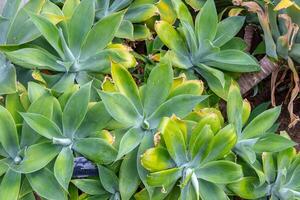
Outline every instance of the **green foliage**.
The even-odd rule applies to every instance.
[[[294,148],[295,144],[284,131],[277,135],[277,120],[281,110],[280,106],[268,109],[268,104],[264,104],[251,111],[250,103],[241,96],[239,87],[234,79],[240,73],[257,71],[259,67],[255,59],[244,52],[244,41],[236,36],[244,24],[244,18],[238,16],[221,19],[224,13],[218,15],[214,1],[172,0],[54,0],[31,0],[22,7],[20,0],[8,0],[0,17],[0,120],[0,200],[35,200],[36,196],[49,200],[116,200],[181,199],[226,200],[238,197],[249,199],[295,200],[299,198],[299,155]],[[98,176],[74,177],[74,162],[77,157],[84,157],[97,168]],[[226,118],[222,114],[214,94],[226,100]],[[299,56],[294,49],[287,54],[297,60]],[[275,52],[282,57],[286,49]],[[200,77],[204,78],[209,88],[205,87]],[[279,34],[285,24],[279,23]]]
[[[250,72],[257,71],[260,69],[254,58],[247,54],[226,44],[232,40],[242,27],[244,22],[244,18],[239,16],[231,17],[225,19],[219,22],[214,2],[211,0],[207,1],[196,17],[195,23],[187,7],[179,0],[172,0],[177,15],[181,25],[176,29],[172,25],[165,21],[160,21],[156,23],[155,28],[159,37],[170,50],[168,54],[172,61],[174,66],[183,69],[188,69],[192,68],[204,78],[211,90],[224,99],[227,97],[228,85],[230,85],[230,78],[222,72]],[[226,48],[221,47],[226,46]]]

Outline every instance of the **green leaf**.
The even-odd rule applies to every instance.
[[[163,59],[165,60],[161,60],[159,64],[153,69],[152,69],[150,74],[147,80],[146,88],[145,89],[144,106],[144,110],[147,115],[151,115],[167,98],[173,82],[173,72],[171,64],[168,59]],[[164,75],[162,78],[162,74]]]
[[[49,142],[43,142],[41,143],[35,144],[31,146],[26,150],[25,155],[21,163],[17,165],[12,165],[11,168],[18,172],[23,173],[31,173],[39,170],[43,168],[56,157],[61,150],[61,147],[53,144]]]
[[[8,2],[3,2],[2,6],[3,9],[1,15],[5,20],[5,21],[0,24],[1,30],[2,30],[0,34],[0,43],[6,43],[8,33],[11,25],[16,15],[21,3],[21,0],[12,0]]]
[[[75,186],[85,193],[86,193],[90,195],[102,195],[107,193],[104,189],[99,180],[89,179],[75,179],[71,181]]]
[[[208,147],[205,152],[206,157],[204,159],[205,163],[206,162],[221,158],[228,154],[235,145],[237,141],[237,136],[234,128],[233,125],[229,124],[219,131],[211,141]]]
[[[33,82],[28,82],[28,97],[31,103],[32,103],[48,92],[48,90],[43,86],[37,83]]]
[[[175,164],[166,148],[158,146],[159,147],[154,147],[146,150],[146,152],[142,155],[141,156],[141,163],[144,168],[151,172],[155,172],[164,170],[175,167]]]
[[[104,49],[107,45],[107,44],[111,42],[115,35],[115,34],[119,27],[123,18],[123,12],[117,12],[119,13],[114,13],[110,15],[103,18],[96,23],[93,28],[89,31],[83,44],[80,56],[82,58],[87,58],[95,54]]]
[[[22,113],[21,115],[29,126],[35,131],[42,136],[52,140],[53,137],[62,137],[62,134],[59,128],[55,123],[44,116],[40,114],[30,113]]]
[[[134,104],[136,109],[142,114],[142,106],[138,88],[133,78],[128,70],[120,64],[112,63],[111,70],[112,76],[116,86],[120,93],[125,96]]]
[[[149,118],[150,127],[156,127],[159,123],[163,117],[169,117],[174,114],[178,117],[182,118],[188,114],[197,104],[201,102],[207,98],[208,97],[204,95],[200,96],[194,95],[185,94],[183,95],[179,95],[172,98],[168,100],[164,103],[160,105],[157,109]]]
[[[97,163],[102,164],[106,164],[110,163],[114,161],[117,155],[117,153],[116,149],[104,140],[103,139],[95,138],[87,138],[83,139],[77,139],[73,145],[73,149],[87,158]]]
[[[0,95],[4,94],[8,94],[16,92],[17,88],[16,81],[16,72],[15,67],[11,64],[7,62],[2,54],[0,54],[0,72],[1,76],[0,85]]]
[[[190,153],[192,157],[193,158],[199,154],[200,152],[202,156],[204,150],[206,149],[208,145],[212,138],[213,138],[214,134],[210,127],[210,125],[206,125],[202,128],[201,128],[200,132],[196,131],[195,133],[194,130],[190,139],[189,148]],[[197,127],[197,126],[193,129],[195,130]]]
[[[64,3],[62,10],[65,17],[70,18],[71,18],[76,8],[80,3],[80,0],[66,0]]]
[[[191,15],[187,6],[180,0],[171,0],[173,6],[178,18],[181,22],[181,23],[185,22],[190,24],[189,25],[193,27],[194,26],[193,19]]]
[[[204,63],[208,65],[212,66],[225,71],[238,72],[252,72],[261,70],[259,65],[255,59],[249,55],[241,51],[237,50],[229,49],[230,50],[225,50],[207,55],[204,59],[205,59]]]
[[[99,94],[107,110],[113,118],[119,122],[128,126],[128,127],[134,125],[139,124],[142,119],[142,117],[138,112],[131,101],[126,97],[125,96],[118,93],[99,92]]]
[[[104,127],[106,127],[108,122],[112,119],[107,111],[104,106],[103,102],[98,102],[93,105],[93,106],[89,108],[85,117],[79,128],[77,130],[75,134],[76,137],[83,138],[94,135],[97,131],[101,131]]]
[[[254,145],[253,147],[254,151],[259,153],[266,152],[277,152],[282,151],[286,149],[294,146],[298,144],[296,143],[291,140],[279,135],[270,133],[264,137],[260,138]]]
[[[53,114],[54,101],[54,97],[48,94],[45,94],[43,95],[33,102],[31,104],[27,111],[29,113],[34,113],[41,114],[47,118],[51,118]],[[22,128],[21,141],[21,147],[23,147],[31,145],[35,143],[40,137],[40,135],[33,130],[25,121]]]
[[[144,4],[136,6],[129,7],[129,8],[126,13],[124,17],[125,20],[128,20],[132,22],[133,23],[138,23],[143,22],[149,19],[156,14],[158,10],[156,6],[152,4],[150,4],[144,3]]]
[[[257,199],[263,197],[267,195],[267,185],[265,184],[259,186],[259,182],[257,178],[253,177],[245,177],[240,180],[234,183],[232,183],[228,185],[229,189],[239,196],[246,199]]]
[[[226,184],[234,182],[238,180],[243,177],[242,167],[239,165],[233,162],[229,161],[224,161],[220,160],[222,161],[215,161],[209,162],[196,169],[196,174],[198,178],[203,179],[210,182],[218,184]]]
[[[30,183],[31,186],[36,193],[40,196],[49,200],[66,200],[67,198],[66,194],[60,186],[52,172],[49,169],[45,168],[41,170],[33,173],[31,173],[26,175],[27,178]]]
[[[119,186],[119,182],[118,178],[114,173],[113,171],[107,168],[100,165],[98,165],[98,169],[100,180],[102,184],[106,191],[107,191],[113,194],[118,191]]]
[[[42,16],[36,14],[34,13],[28,12],[26,13],[30,16],[31,20],[35,25],[41,33],[49,43],[57,52],[63,59],[64,57],[64,53],[62,49],[61,44],[58,28],[46,18]]]
[[[161,131],[163,137],[168,151],[173,160],[176,162],[177,166],[181,166],[182,164],[186,163],[188,159],[187,156],[187,151],[184,134],[181,130],[177,123],[173,120],[172,119],[168,119],[164,124]]]
[[[120,142],[118,154],[116,160],[118,160],[124,156],[125,155],[129,153],[133,150],[139,145],[143,138],[145,133],[141,128],[130,128],[132,129],[128,130],[122,138]]]
[[[62,61],[58,60],[58,58],[54,56],[47,51],[42,49],[30,48],[23,48],[18,50],[14,51],[7,52],[5,53],[7,56],[12,62],[28,69],[31,69],[35,67],[39,69],[44,69],[54,71],[62,72],[67,71],[65,67],[62,63]]]
[[[60,153],[59,154],[55,162],[54,167],[54,175],[56,179],[66,192],[68,191],[68,187],[73,174],[74,163],[74,159],[72,149],[71,151],[70,147],[64,147]]]
[[[63,126],[63,134],[66,136],[71,138],[79,127],[84,119],[88,109],[88,105],[90,98],[91,82],[89,82],[81,87],[78,91],[71,96],[66,105],[64,109],[62,118]]]
[[[281,107],[276,107],[265,111],[254,118],[244,129],[242,133],[242,138],[244,139],[248,139],[258,137],[265,134],[268,129],[271,128],[278,118],[281,111]]]
[[[136,149],[135,151],[133,151],[129,154],[127,154],[122,162],[119,173],[119,188],[122,200],[129,200],[133,195],[136,191],[140,183],[140,179],[138,173],[136,163],[137,153]]]
[[[79,55],[82,44],[88,33],[93,24],[95,15],[95,1],[93,0],[83,0],[76,8],[68,24],[68,28],[69,38],[68,36],[69,45],[75,57]]]
[[[226,84],[227,80],[226,79],[226,75],[222,72],[220,70],[209,67],[206,65],[202,64],[198,64],[196,68],[195,69],[207,82],[208,85],[210,89],[220,97],[224,99],[227,99],[228,92],[227,94],[226,90]]]
[[[228,198],[226,194],[223,190],[222,188],[217,185],[210,182],[206,181],[202,179],[198,179],[199,183],[199,190],[201,199],[206,200],[209,198],[209,200],[227,200]]]
[[[14,159],[18,154],[20,149],[18,135],[15,123],[13,118],[9,112],[8,110],[1,106],[0,107],[0,133],[1,131],[0,137],[0,141],[3,147],[10,157]]]
[[[149,174],[147,178],[147,182],[150,186],[157,187],[167,186],[176,182],[182,175],[182,169],[180,168],[171,168],[173,169],[169,169],[158,172],[153,173]]]
[[[11,200],[18,200],[19,193],[21,184],[21,174],[12,170],[13,169],[9,169],[4,176],[1,183],[0,188],[0,199]]]
[[[228,122],[234,125],[236,130],[237,130],[238,135],[239,135],[242,129],[242,122],[243,104],[243,100],[240,91],[239,87],[236,83],[232,83],[229,90],[227,101],[227,114]]]
[[[276,173],[277,173],[276,169],[276,165],[275,160],[273,156],[273,153],[264,152],[263,154],[262,152],[262,159],[263,171],[266,177],[266,180],[269,184],[274,182],[276,178]]]
[[[166,46],[170,49],[180,54],[184,55],[188,55],[188,52],[187,47],[185,42],[178,32],[168,23],[164,21],[160,21],[155,23],[155,29],[159,37]]]
[[[202,44],[204,40],[209,39],[207,40],[213,41],[213,40],[215,37],[217,30],[218,21],[218,17],[214,1],[212,0],[208,0],[201,9],[199,13],[196,18],[195,25],[196,34],[200,45]]]
[[[239,32],[243,25],[245,20],[245,17],[239,16],[232,16],[234,17],[229,17],[223,20],[219,23],[218,23],[216,35],[213,41],[213,44],[218,47],[220,47],[227,43],[228,42]]]
[[[29,104],[25,104],[25,103],[23,100],[27,101],[26,103],[29,103],[28,100],[28,97],[26,93],[20,93],[22,94],[16,93],[11,93],[13,94],[8,94],[6,95],[5,104],[6,109],[9,111],[14,119],[16,126],[17,126],[23,123],[23,119],[20,114],[20,113],[25,111],[26,108],[24,108],[25,105],[25,107]]]

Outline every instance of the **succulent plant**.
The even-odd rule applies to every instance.
[[[228,188],[243,198],[248,199],[255,199],[267,197],[273,200],[287,200],[298,199],[300,198],[299,191],[300,191],[299,184],[298,172],[300,168],[299,161],[299,157],[293,147],[291,147],[284,150],[275,153],[269,152],[263,152],[261,156],[262,166],[263,172],[266,178],[265,183],[260,183],[257,177],[253,176],[252,177],[250,172],[249,175],[234,183],[228,185]],[[290,139],[286,133],[282,133],[283,137]]]
[[[96,19],[100,19],[113,13],[125,10],[124,18],[116,34],[117,37],[124,38],[132,40],[138,40],[147,39],[151,37],[150,31],[145,22],[152,17],[158,14],[158,10],[154,3],[155,3],[155,0],[146,1],[136,0],[96,0]]]
[[[184,3],[179,0],[172,0],[176,12],[180,23],[179,28],[175,29],[172,25],[165,21],[156,22],[155,29],[158,35],[165,45],[170,49],[168,52],[174,66],[186,70],[193,69],[203,77],[206,81],[211,90],[224,99],[226,99],[228,88],[230,84],[230,78],[225,72],[252,72],[257,71],[260,69],[256,60],[246,53],[238,49],[232,47],[231,43],[237,42],[241,39],[235,37],[242,27],[244,22],[244,18],[239,16],[229,17],[219,22],[214,2],[211,0],[207,1],[203,7],[197,15],[195,22]]]
[[[135,59],[129,54],[128,49],[118,45],[109,44],[112,40],[123,18],[123,12],[114,13],[102,19],[93,26],[95,9],[94,0],[84,0],[79,5],[77,1],[68,0],[64,5],[62,11],[64,19],[61,23],[56,26],[49,19],[35,13],[28,11],[27,12],[31,20],[47,41],[45,45],[39,44],[5,52],[5,54],[12,62],[29,69],[36,68],[40,70],[48,70],[48,73],[42,73],[43,77],[50,87],[57,92],[63,92],[74,84],[75,79],[78,84],[83,84],[97,78],[97,74],[109,71],[110,63],[111,59],[123,62],[125,66],[130,67],[135,65]]]
[[[141,163],[150,173],[147,178],[148,185],[155,187],[161,187],[165,195],[172,192],[172,188],[179,184],[180,190],[180,195],[177,199],[226,199],[228,198],[222,187],[222,185],[234,182],[240,179],[243,175],[241,166],[225,158],[230,153],[236,142],[237,136],[233,125],[230,124],[219,130],[213,130],[209,124],[197,123],[190,124],[177,118],[176,115],[164,120],[161,126],[160,134],[161,138],[160,142],[154,147],[147,150],[142,156]]]

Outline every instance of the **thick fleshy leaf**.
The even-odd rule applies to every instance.
[[[196,131],[191,134],[193,134],[190,139],[189,147],[189,151],[192,157],[193,158],[199,154],[200,154],[201,157],[204,151],[207,147],[214,135],[214,134],[209,125],[205,125],[200,131],[201,132]],[[197,127],[196,125],[195,130]]]
[[[6,61],[3,54],[0,54],[0,72],[1,76],[0,83],[0,95],[4,94],[8,94],[16,92],[17,88],[16,81],[16,71],[14,66]]]
[[[9,169],[4,176],[1,182],[0,189],[0,199],[7,200],[18,200],[19,193],[21,184],[21,174],[12,170],[13,169]]]
[[[145,3],[140,5],[129,7],[129,8],[126,13],[124,17],[124,19],[131,21],[133,23],[138,23],[143,22],[149,19],[153,16],[156,15],[157,11],[157,7],[155,5],[151,4],[149,4]]]
[[[20,149],[18,135],[15,123],[13,118],[11,115],[8,110],[1,106],[0,107],[0,141],[2,145],[5,150],[9,155],[11,158],[15,158],[17,156]]]
[[[73,174],[74,163],[74,159],[72,149],[71,151],[70,147],[64,147],[60,153],[59,154],[55,162],[54,167],[54,175],[56,179],[66,192],[68,191],[68,187]]]
[[[211,141],[208,147],[205,152],[206,157],[204,159],[205,163],[206,162],[220,158],[221,158],[228,154],[235,145],[237,141],[237,137],[236,132],[233,126],[233,125],[230,124],[228,125],[219,131]]]
[[[142,114],[142,106],[138,88],[133,78],[128,70],[120,64],[112,63],[111,70],[113,80],[120,93],[127,97],[135,106],[138,111]]]
[[[202,179],[198,179],[199,183],[199,190],[201,199],[206,200],[227,200],[228,198],[226,194],[223,190],[222,188],[217,185],[210,182],[206,181]]]
[[[203,43],[203,41],[207,39],[211,41],[213,40],[216,34],[217,30],[218,21],[218,17],[214,1],[212,0],[208,0],[201,9],[199,13],[196,18],[195,24],[195,28],[199,43]],[[209,29],[206,28],[209,27]]]
[[[171,157],[166,148],[162,147],[155,147],[147,150],[141,157],[141,163],[144,168],[151,172],[155,172],[164,170],[169,169],[175,167],[175,164]]]
[[[54,71],[62,72],[66,71],[66,68],[59,59],[51,54],[45,50],[34,48],[24,48],[17,50],[4,53],[7,55],[7,56],[12,62],[28,69],[38,68],[39,69],[44,69]]]
[[[27,111],[29,113],[35,113],[40,114],[44,116],[49,119],[53,116],[53,111],[55,98],[52,96],[48,94],[45,94],[43,95],[33,102],[31,104]],[[25,121],[23,124],[21,138],[21,147],[29,146],[35,143],[40,137],[40,135],[33,130]]]
[[[228,94],[227,90],[229,89],[225,86],[228,86],[228,79],[232,79],[219,70],[208,66],[203,64],[198,64],[195,70],[206,80],[209,87],[214,93],[223,99],[227,99]]]
[[[242,133],[242,138],[244,139],[248,139],[257,137],[265,134],[267,130],[271,128],[274,124],[278,118],[281,111],[281,107],[276,107],[265,111],[254,118],[244,129]]]
[[[19,172],[24,173],[31,173],[39,170],[43,168],[57,156],[61,150],[61,147],[53,144],[49,142],[43,142],[41,143],[35,144],[31,146],[26,150],[25,155],[21,163],[16,165],[11,166],[12,169]]]
[[[46,88],[43,86],[37,83],[33,82],[28,82],[28,97],[31,103],[32,103],[48,92],[47,88]]]
[[[75,179],[71,181],[75,186],[85,193],[89,194],[90,195],[102,195],[107,193],[104,189],[99,180],[91,179]]]
[[[141,162],[140,158],[144,153],[146,150],[152,147],[153,147],[153,135],[149,130],[145,135],[139,147],[138,148],[138,152],[136,161],[137,163],[137,168],[139,176],[149,195],[152,195],[154,191],[155,190],[151,187],[149,185],[147,182],[147,177],[149,173],[141,164]]]
[[[277,174],[276,168],[275,157],[272,156],[275,154],[271,153],[266,152],[262,153],[262,159],[263,171],[266,177],[266,180],[269,184],[274,182],[276,178],[276,172]]]
[[[136,191],[140,183],[140,179],[137,170],[136,162],[137,154],[137,150],[136,150],[134,151],[133,151],[129,154],[127,154],[122,162],[119,173],[119,188],[121,196],[123,200],[129,200]]]
[[[242,127],[242,118],[243,104],[243,100],[241,95],[240,90],[237,84],[233,83],[232,83],[229,90],[227,102],[227,114],[228,122],[234,125],[236,130],[237,130],[237,133],[240,134]]]
[[[238,180],[243,177],[242,167],[239,165],[233,162],[229,161],[211,161],[213,162],[208,162],[208,163],[201,166],[200,168],[196,169],[196,174],[198,178],[203,179],[210,182],[218,184],[226,184],[234,182]]]
[[[157,187],[167,186],[176,182],[182,175],[182,169],[180,168],[171,168],[173,169],[164,170],[162,171],[149,174],[147,178],[147,181],[150,186]]]
[[[203,82],[200,80],[187,80],[178,86],[173,89],[172,90],[168,97],[169,98],[171,98],[175,96],[183,94],[200,95],[203,93],[204,87]]]
[[[186,163],[188,159],[187,156],[187,151],[185,139],[183,133],[180,128],[175,121],[171,119],[167,119],[162,128],[161,132],[168,151],[173,160],[176,162],[177,166],[181,166],[182,164]]]
[[[151,72],[148,78],[145,90],[144,105],[144,110],[147,115],[151,115],[167,98],[173,82],[173,72],[170,61],[168,59],[164,59],[160,61],[160,62]],[[163,73],[163,78],[162,76]]]
[[[107,142],[105,140],[97,138],[88,138],[84,139],[77,139],[77,140],[74,144],[73,149],[87,158],[97,163],[102,164],[106,164],[110,163],[114,161],[117,155],[117,150]]]
[[[238,50],[234,50],[230,49],[231,50],[225,50],[207,55],[204,59],[205,59],[204,63],[207,65],[212,66],[225,71],[236,72],[252,72],[261,70],[259,65],[255,59],[249,55],[243,52]]]
[[[68,199],[66,194],[60,186],[60,185],[55,178],[54,174],[49,170],[49,169],[45,168],[41,170],[34,173],[27,174],[26,176],[31,186],[36,193],[40,196],[49,200],[64,200]]]
[[[42,136],[47,138],[51,140],[54,137],[62,137],[62,134],[59,128],[55,123],[44,116],[40,114],[30,113],[22,113],[21,115],[29,126],[35,131]]]
[[[112,118],[111,118],[109,114],[106,110],[104,105],[103,102],[99,102],[97,103],[88,109],[87,113],[83,121],[78,129],[75,134],[76,137],[83,138],[94,135],[97,131],[101,131],[107,124]]]
[[[64,15],[67,19],[71,18],[71,17],[73,14],[76,8],[80,3],[80,0],[66,0],[64,3],[64,5],[62,9]]]
[[[62,118],[63,126],[63,134],[68,137],[72,137],[81,124],[87,112],[88,106],[88,105],[90,98],[91,82],[84,85],[75,93],[71,96],[66,105],[64,109]]]
[[[69,35],[68,42],[69,40],[69,45],[75,57],[77,57],[80,51],[83,42],[85,38],[93,24],[95,15],[95,4],[94,0],[83,0],[76,8],[68,24],[68,31]]]
[[[216,46],[220,47],[227,43],[229,41],[239,32],[243,25],[245,20],[245,17],[237,16],[232,16],[234,17],[229,17],[223,20],[219,23],[218,23],[216,35],[213,41],[213,44]]]
[[[145,131],[140,128],[130,128],[132,129],[128,130],[122,138],[120,142],[119,148],[118,155],[116,159],[118,160],[122,158],[123,156],[127,154],[133,150],[139,145],[143,138],[145,133]]]
[[[180,54],[187,55],[188,53],[187,47],[185,42],[178,32],[168,23],[164,21],[160,21],[155,23],[155,29],[159,37],[168,48]]]
[[[150,127],[156,127],[159,123],[163,117],[170,117],[174,113],[177,117],[182,118],[192,111],[193,108],[199,103],[206,99],[209,96],[201,95],[203,96],[185,94],[187,95],[179,95],[172,98],[168,100],[164,103],[159,106],[158,108],[149,118]]]
[[[180,0],[171,0],[173,6],[178,18],[181,22],[182,24],[183,22],[188,23],[193,27],[194,26],[193,19],[187,6]]]
[[[138,112],[137,110],[127,97],[118,93],[116,93],[98,92],[107,110],[114,119],[123,124],[129,126],[127,127],[134,125],[139,124],[142,119],[142,117]]]
[[[28,12],[29,17],[30,15],[31,20],[35,25],[41,33],[45,38],[57,52],[61,57],[64,56],[63,49],[62,51],[60,40],[59,31],[57,27],[46,18],[45,17]]]
[[[266,152],[278,152],[294,146],[298,144],[296,143],[291,140],[279,135],[270,133],[264,137],[261,138],[255,143],[253,147],[254,151],[259,153]]]
[[[107,191],[113,194],[118,191],[119,186],[119,182],[118,178],[113,171],[103,166],[99,165],[98,166],[98,170],[101,183],[105,189]]]
[[[229,184],[228,186],[231,191],[243,198],[248,199],[257,199],[263,197],[267,195],[267,185],[265,184],[259,186],[259,182],[257,178],[253,177],[245,177],[240,180],[234,183]]]
[[[99,20],[89,32],[86,37],[86,40],[84,41],[80,55],[80,57],[85,58],[89,57],[96,54],[97,53],[106,47],[108,43],[110,43],[114,37],[114,36],[120,25],[123,17],[123,12],[117,12],[119,13],[114,13]]]

